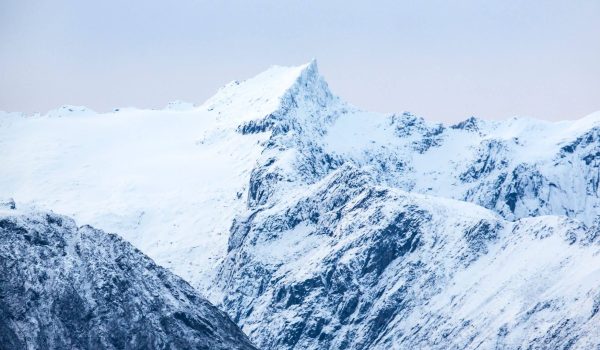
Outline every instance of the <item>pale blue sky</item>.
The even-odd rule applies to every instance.
[[[86,105],[101,112],[125,106],[160,108],[169,101],[177,99],[201,103],[229,80],[249,78],[274,64],[296,65],[317,57],[320,69],[334,92],[357,106],[381,112],[411,111],[430,120],[455,121],[474,115],[485,118],[507,118],[516,114],[554,120],[579,118],[600,108],[600,0],[544,1],[308,1],[162,1],[0,0],[0,110],[42,112],[64,104]]]

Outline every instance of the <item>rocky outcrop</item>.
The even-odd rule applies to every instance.
[[[186,282],[159,266],[135,248],[114,234],[108,234],[88,226],[77,227],[74,221],[66,217],[44,212],[19,212],[3,210],[0,216],[0,348],[7,349],[254,349],[253,345],[229,318],[203,298]]]

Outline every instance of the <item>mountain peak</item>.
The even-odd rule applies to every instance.
[[[314,101],[322,105],[326,99],[332,97],[327,84],[319,73],[316,58],[302,65],[289,67],[283,66],[273,66],[252,78],[241,81],[234,81],[226,85],[203,104],[202,108],[217,114],[222,121],[239,125],[244,122],[261,119],[279,110],[291,99],[301,94],[315,97]]]
[[[314,58],[310,61],[300,66],[298,66],[302,68],[302,76],[319,76],[318,66],[316,58]]]

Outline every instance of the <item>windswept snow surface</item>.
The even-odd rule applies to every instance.
[[[14,197],[18,207],[48,208],[109,232],[117,232],[158,262],[183,277],[223,307],[260,347],[271,348],[467,347],[525,344],[586,347],[594,342],[597,304],[597,225],[600,208],[600,112],[575,121],[550,122],[520,117],[494,122],[471,117],[455,125],[432,124],[408,112],[388,115],[364,111],[335,97],[313,62],[297,67],[274,67],[251,79],[229,83],[201,106],[175,101],[162,110],[126,108],[99,114],[82,107],[66,106],[45,115],[26,116],[16,113],[0,113],[0,199]]]

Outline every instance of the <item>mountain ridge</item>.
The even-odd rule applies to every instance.
[[[600,112],[576,121],[551,122],[525,118],[490,121],[473,118],[451,125],[429,122],[410,113],[382,114],[361,110],[333,95],[314,61],[298,67],[274,67],[251,79],[229,83],[201,106],[160,110],[125,109],[110,113],[65,118],[0,116],[0,161],[13,166],[0,169],[0,198],[15,198],[18,206],[46,207],[74,217],[80,222],[118,233],[158,262],[177,273],[226,311],[258,345],[267,348],[390,348],[397,347],[460,348],[493,347],[492,340],[506,348],[594,344],[595,264],[600,204]],[[531,270],[515,264],[503,270],[502,260],[531,262]],[[577,285],[568,285],[570,275],[577,276]],[[523,296],[506,286],[513,282]],[[564,283],[554,276],[566,276]]]

